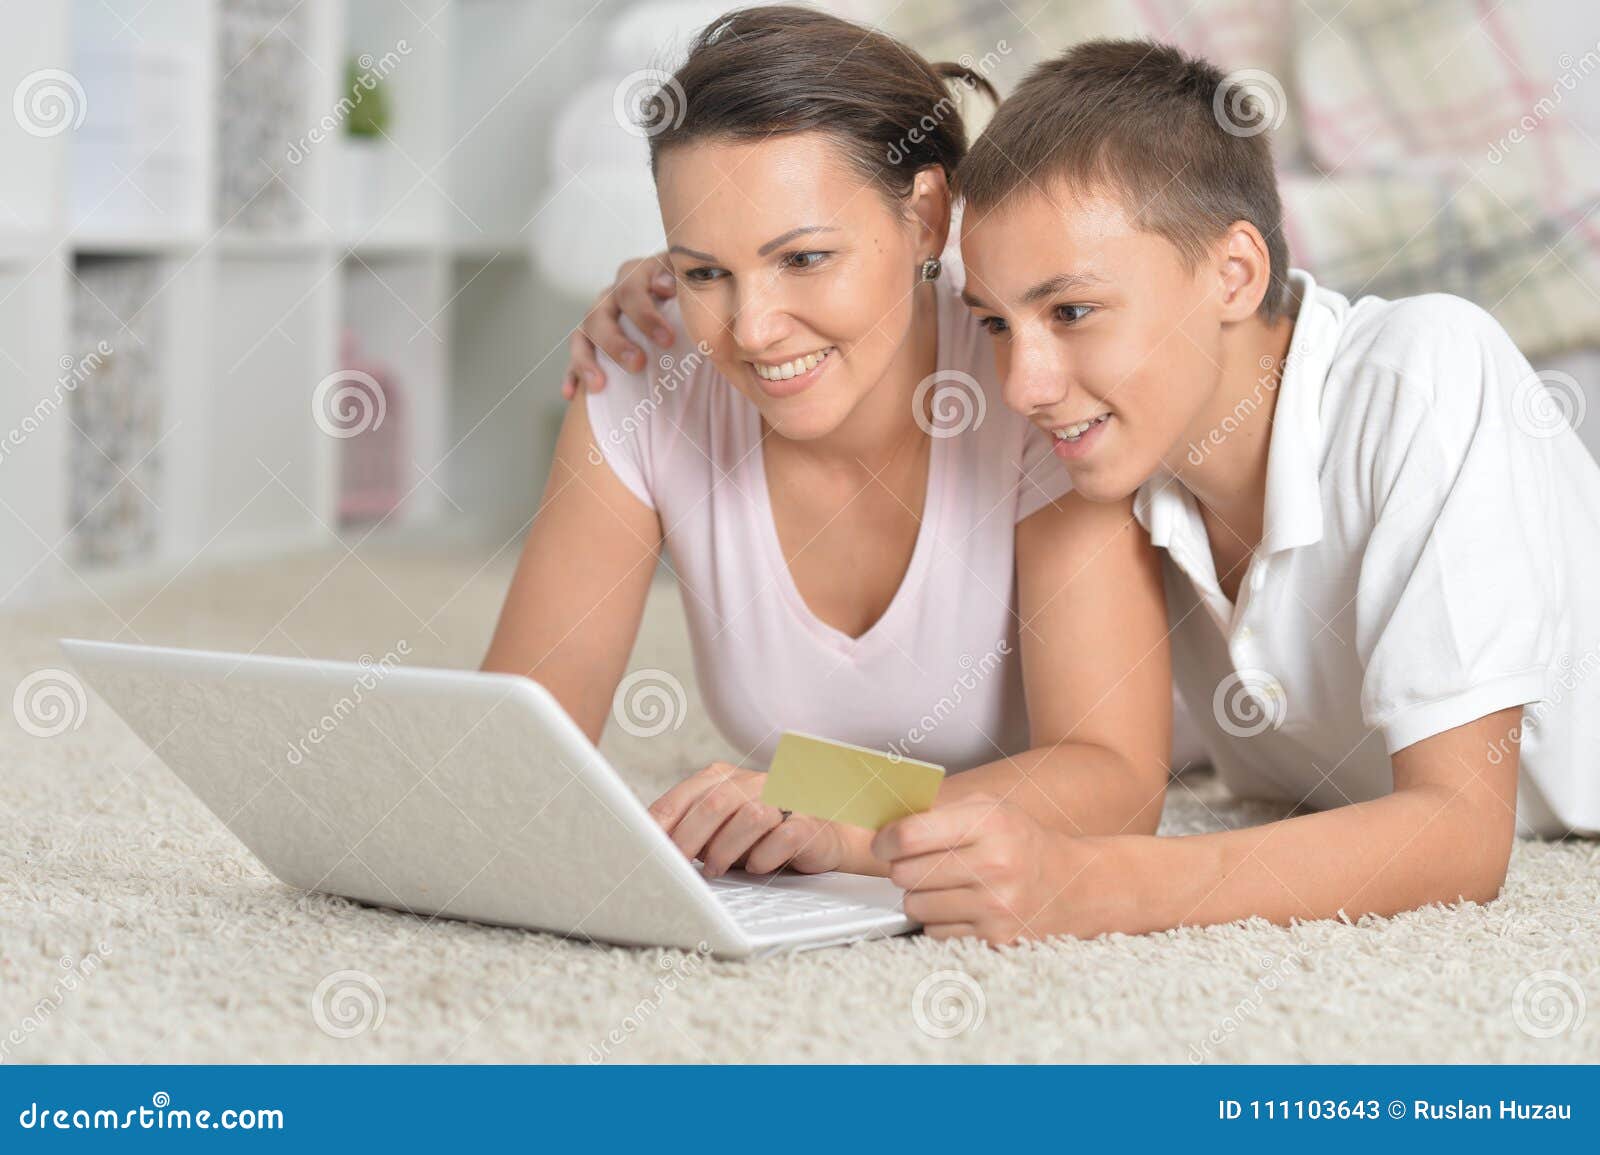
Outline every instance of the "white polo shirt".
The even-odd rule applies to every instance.
[[[1219,587],[1200,509],[1191,493],[1167,473],[1147,481],[1135,498],[1135,513],[1165,557],[1175,677],[1221,778],[1234,794],[1325,808],[1382,797],[1393,789],[1390,754],[1413,743],[1509,706],[1529,703],[1522,728],[1518,826],[1524,835],[1600,831],[1600,470],[1567,422],[1582,417],[1581,395],[1570,382],[1538,377],[1498,324],[1482,308],[1448,295],[1350,301],[1294,269],[1290,279],[1300,306],[1272,422],[1262,540],[1231,605]],[[1191,460],[1214,450],[1228,429],[1191,448]],[[1509,735],[1486,751],[1496,763],[1512,749]]]

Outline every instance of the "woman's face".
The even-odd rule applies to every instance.
[[[750,142],[699,142],[667,150],[658,162],[657,190],[685,325],[691,340],[704,343],[718,369],[756,406],[775,433],[806,441],[833,432],[885,375],[905,347],[911,328],[918,265],[940,247],[917,216],[894,212],[878,187],[850,167],[835,140],[822,133],[799,133]]]

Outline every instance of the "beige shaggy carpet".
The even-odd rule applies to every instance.
[[[716,962],[677,952],[596,947],[537,933],[419,918],[286,889],[193,798],[92,691],[75,727],[49,737],[11,710],[0,713],[5,785],[0,805],[0,1062],[361,1062],[1218,1061],[1594,1061],[1600,1058],[1600,1009],[1586,1006],[1600,991],[1600,851],[1594,842],[1518,845],[1503,897],[1490,904],[1427,909],[1390,919],[1312,922],[1284,929],[1261,922],[1092,941],[1059,940],[1004,950],[911,937],[752,963]],[[66,634],[199,647],[351,658],[410,645],[409,663],[472,668],[481,659],[514,558],[512,550],[409,552],[393,546],[302,555],[112,591],[75,589],[70,600],[0,618],[0,682],[9,698],[31,673],[64,665],[53,638]],[[644,796],[728,751],[698,708],[676,590],[657,586],[633,664],[669,669],[691,689],[691,715],[679,731],[647,740],[612,731],[604,746]],[[1174,835],[1271,819],[1274,811],[1229,802],[1203,774],[1172,786],[1163,828]]]

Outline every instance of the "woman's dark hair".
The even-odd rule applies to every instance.
[[[708,139],[749,140],[808,131],[827,132],[841,143],[852,164],[894,202],[910,194],[916,171],[937,164],[950,180],[967,147],[965,128],[949,80],[969,92],[975,88],[997,102],[995,90],[983,75],[960,63],[933,64],[888,35],[817,10],[788,5],[735,9],[713,21],[697,35],[682,66],[641,102],[639,124],[650,141],[652,173],[666,150]]]

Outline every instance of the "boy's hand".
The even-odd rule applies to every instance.
[[[708,875],[718,876],[737,864],[750,873],[768,873],[785,866],[803,873],[819,873],[840,868],[844,852],[843,840],[834,824],[796,813],[785,820],[778,809],[759,801],[766,775],[724,763],[715,763],[671,789],[649,807],[651,813],[687,857],[703,861]]]
[[[620,365],[637,373],[646,365],[646,352],[630,340],[619,324],[624,315],[661,348],[670,347],[676,338],[671,327],[657,307],[659,303],[676,296],[676,278],[664,252],[623,263],[613,284],[604,290],[579,327],[569,336],[569,361],[562,383],[563,396],[571,401],[580,386],[596,393],[604,388],[605,378],[594,353],[598,345]]]
[[[973,794],[897,821],[879,831],[872,844],[872,853],[890,863],[889,878],[907,892],[903,908],[932,938],[981,937],[995,946],[1060,933],[1089,937],[1117,927],[1105,924],[1115,907],[1129,900],[1128,889],[1104,882],[1107,871],[1100,866],[1105,840],[1072,837],[1048,830],[1021,808],[986,794]]]

